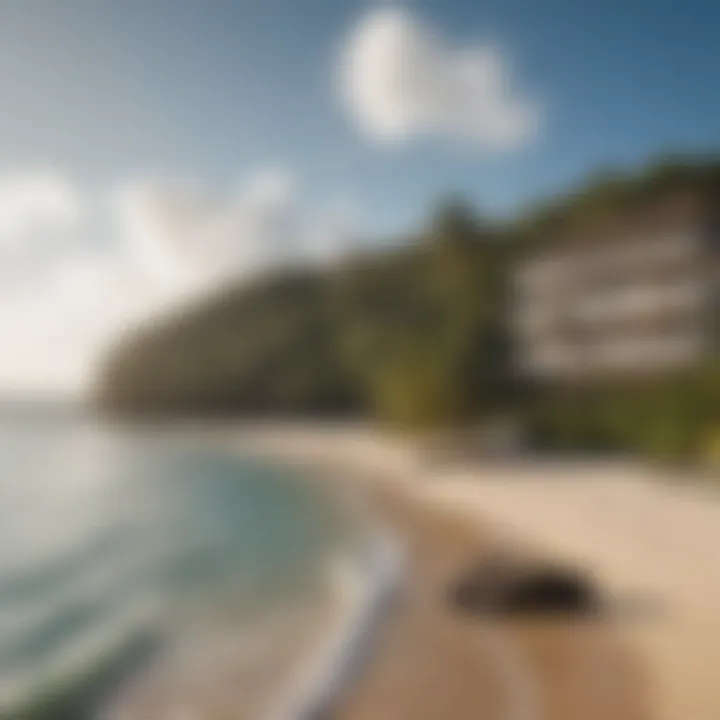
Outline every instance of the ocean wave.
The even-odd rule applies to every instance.
[[[331,585],[337,600],[336,615],[326,628],[325,632],[300,672],[289,684],[278,706],[268,715],[267,720],[309,720],[318,716],[333,703],[357,670],[363,659],[376,626],[400,585],[404,563],[404,552],[398,537],[385,528],[376,527],[368,536],[361,557],[337,557],[329,568]]]
[[[72,715],[72,709],[87,702],[87,696],[95,692],[104,679],[121,666],[125,666],[130,655],[135,659],[141,648],[149,649],[153,640],[158,640],[159,608],[144,598],[111,614],[100,617],[88,625],[71,642],[67,640],[50,653],[45,653],[41,661],[36,660],[3,675],[0,684],[0,717],[13,719],[51,717],[81,717],[84,715]]]
[[[76,566],[72,572],[67,572],[67,563],[60,563],[60,567],[22,579],[17,586],[3,580],[4,592],[0,593],[0,671],[9,659],[16,659],[29,651],[35,643],[49,644],[53,634],[64,628],[70,631],[74,625],[83,624],[95,614],[107,613],[109,605],[116,605],[141,590],[146,593],[152,589],[144,586],[142,580],[154,567],[149,555],[117,549],[114,553],[95,553],[72,559]]]

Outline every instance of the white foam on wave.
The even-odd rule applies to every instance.
[[[313,717],[337,699],[362,661],[378,622],[399,586],[403,571],[403,550],[398,537],[386,529],[378,528],[370,533],[360,558],[350,557],[336,558],[329,569],[331,587],[336,599],[337,612],[309,658],[303,664],[301,670],[288,686],[277,707],[269,713],[267,720],[305,720]]]

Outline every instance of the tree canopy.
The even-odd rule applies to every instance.
[[[509,410],[522,416],[530,431],[541,444],[569,447],[689,448],[717,422],[716,389],[706,390],[704,377],[715,388],[719,374],[714,368],[699,370],[691,378],[663,380],[642,388],[626,387],[582,388],[561,393],[523,387],[512,377],[507,322],[507,280],[517,253],[558,242],[578,228],[591,226],[672,193],[687,192],[703,197],[715,224],[720,206],[720,162],[681,162],[670,158],[637,173],[603,172],[577,191],[543,203],[511,223],[490,225],[460,201],[445,202],[431,214],[423,229],[410,240],[359,256],[331,268],[285,271],[226,288],[183,312],[156,322],[119,341],[106,360],[99,385],[99,401],[112,411],[135,413],[267,415],[369,415],[382,422],[410,427],[443,426],[462,423]]]

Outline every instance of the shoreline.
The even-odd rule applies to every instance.
[[[333,625],[325,619],[305,641],[299,667],[279,705],[281,718],[319,715],[311,705],[324,705],[320,717],[335,720],[433,720],[445,717],[461,720],[676,720],[720,717],[720,692],[715,687],[714,669],[720,648],[720,582],[711,560],[720,543],[720,503],[710,493],[684,488],[651,469],[624,462],[602,463],[508,459],[490,462],[429,462],[423,447],[361,427],[269,424],[258,426],[229,424],[185,427],[173,435],[219,452],[251,457],[289,469],[300,481],[318,483],[394,532],[403,542],[403,573],[390,605],[375,613],[368,593]],[[447,586],[487,552],[508,548],[569,564],[594,579],[616,602],[598,621],[521,622],[463,617],[447,605]]]
[[[308,720],[322,715],[334,704],[351,683],[363,660],[363,655],[401,583],[403,566],[397,537],[387,531],[376,528],[368,538],[371,545],[369,562],[371,567],[363,578],[358,577],[358,570],[347,563],[333,566],[332,584],[340,596],[338,600],[343,607],[339,624],[331,623],[325,630],[315,646],[310,649],[309,667],[304,667],[290,683],[286,697],[279,703],[280,707],[269,714],[267,720]]]
[[[532,546],[548,558],[569,562],[590,573],[628,611],[610,622],[609,632],[620,639],[638,660],[644,688],[638,695],[647,695],[648,712],[642,716],[657,720],[720,717],[720,694],[713,669],[720,663],[720,579],[716,570],[720,546],[720,499],[701,484],[696,491],[684,477],[638,464],[623,462],[592,463],[574,460],[562,462],[518,460],[430,464],[423,460],[417,448],[399,439],[382,437],[366,428],[279,425],[236,428],[227,434],[235,448],[250,448],[256,454],[334,477],[334,482],[373,495],[387,495],[436,521],[459,525],[478,542],[484,536],[520,547]]]
[[[301,607],[282,601],[281,617],[275,612],[259,621],[275,632],[277,623],[285,629],[270,640],[270,665],[266,661],[263,641],[259,643],[255,663],[245,648],[247,644],[246,629],[212,620],[179,638],[144,669],[132,674],[99,708],[103,720],[165,717],[168,712],[205,720],[225,718],[256,720],[311,720],[324,716],[354,681],[378,626],[382,624],[402,581],[404,567],[401,539],[388,525],[381,523],[354,488],[334,489],[329,479],[311,467],[250,450],[239,451],[234,442],[218,441],[221,433],[183,429],[179,435],[173,431],[162,438],[171,443],[188,441],[194,451],[247,459],[283,470],[284,482],[316,485],[321,496],[329,492],[337,522],[348,531],[341,543],[321,558],[319,573],[309,596],[300,598]],[[242,664],[245,657],[258,668],[245,679],[239,671],[234,691],[220,690],[212,676],[236,672],[222,660],[222,646],[229,643],[237,649],[236,659]],[[195,642],[211,652],[202,652],[205,669],[188,675]],[[254,629],[249,640],[253,647]],[[216,645],[220,654],[212,655]]]

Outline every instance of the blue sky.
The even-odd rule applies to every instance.
[[[439,198],[460,194],[491,214],[508,214],[532,201],[567,189],[591,172],[614,166],[632,167],[661,152],[716,152],[720,135],[720,94],[718,90],[720,4],[712,0],[410,0],[395,5],[357,0],[0,0],[0,344],[0,389],[76,388],[87,385],[93,364],[110,338],[143,315],[158,312],[229,275],[298,257],[329,257],[351,239],[381,237],[415,228]]]
[[[585,0],[418,0],[404,5],[458,45],[488,39],[501,45],[511,59],[518,82],[542,103],[546,114],[538,135],[526,149],[505,155],[488,155],[438,141],[420,142],[394,150],[375,146],[353,131],[332,87],[333,68],[341,41],[369,5],[357,0],[4,0],[0,10],[0,93],[5,109],[0,118],[0,159],[8,165],[49,162],[94,181],[143,171],[186,174],[219,184],[247,170],[273,163],[290,167],[318,198],[341,190],[359,197],[371,227],[400,227],[418,217],[430,199],[456,190],[494,211],[561,189],[587,172],[607,164],[634,164],[657,151],[717,147],[720,103],[716,77],[720,56],[715,34],[720,23],[720,5],[710,0],[643,0],[592,2]]]

